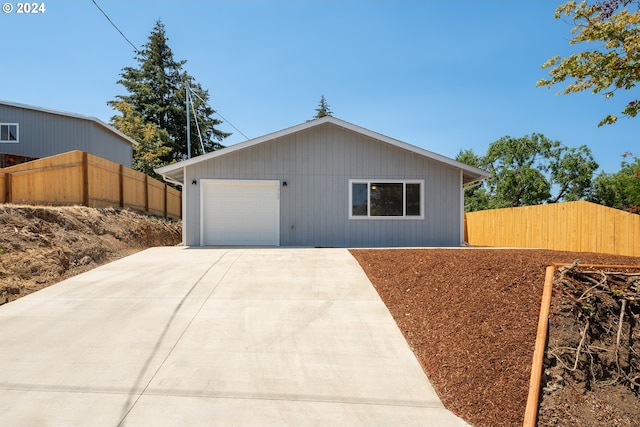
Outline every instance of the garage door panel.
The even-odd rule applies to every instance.
[[[203,180],[202,197],[201,239],[203,245],[279,245],[279,181],[243,181]]]

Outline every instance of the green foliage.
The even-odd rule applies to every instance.
[[[166,162],[162,159],[167,157],[171,152],[169,135],[166,131],[151,123],[145,122],[139,113],[133,110],[132,106],[123,101],[112,101],[108,104],[122,114],[114,116],[111,120],[112,125],[121,132],[138,142],[138,146],[134,146],[132,168],[160,180],[162,178],[153,170],[166,164]]]
[[[196,114],[191,111],[191,120],[197,119],[202,134],[205,153],[221,147],[220,142],[229,135],[214,128],[222,122],[211,117],[215,112],[208,104],[209,94],[182,68],[186,61],[176,61],[168,44],[164,25],[158,20],[150,35],[148,43],[136,54],[137,67],[126,67],[122,69],[121,78],[118,83],[123,85],[129,94],[117,96],[115,101],[109,102],[112,106],[121,101],[131,106],[136,113],[140,115],[144,123],[149,123],[166,132],[168,136],[167,145],[171,150],[161,156],[162,162],[167,163],[187,158],[186,111],[186,84],[190,87],[194,94],[192,98]],[[191,156],[203,154],[200,144],[195,122],[191,124]]]
[[[589,194],[592,184],[593,175],[598,166],[594,160],[589,149],[584,145],[576,148],[574,147],[568,148],[562,146],[558,157],[550,163],[550,174],[551,182],[558,186],[558,190],[556,196],[551,202],[557,202],[561,200],[568,201],[576,201],[582,199]]]
[[[465,211],[470,212],[487,209],[490,204],[490,199],[491,197],[486,188],[484,182],[471,185],[464,190]],[[471,166],[482,168],[485,166],[482,158],[474,153],[472,149],[462,151],[456,156],[456,160]]]
[[[589,200],[596,203],[615,208],[630,211],[637,211],[637,207],[640,206],[640,158],[634,158],[632,155],[632,161],[627,161],[628,153],[621,165],[621,169],[615,173],[602,173],[595,178],[593,188]]]
[[[572,30],[573,37],[569,43],[573,45],[583,43],[588,44],[584,51],[566,57],[554,56],[541,66],[549,69],[550,78],[538,80],[537,85],[549,87],[566,81],[570,81],[562,93],[567,94],[589,90],[595,93],[603,93],[605,99],[613,97],[615,92],[621,89],[627,90],[635,88],[640,76],[640,1],[626,0],[609,0],[591,3],[570,1],[558,7],[555,13],[555,19],[563,19],[567,17],[572,21],[574,26]],[[640,109],[640,103],[637,99],[629,102],[621,113],[629,117],[635,117]],[[601,120],[598,126],[615,123],[618,118],[614,115],[608,115]]]
[[[465,211],[472,211],[508,207],[512,207],[577,200],[584,198],[590,190],[593,173],[598,167],[587,147],[569,148],[547,138],[543,134],[533,134],[519,138],[503,137],[491,144],[483,157],[470,150],[461,151],[456,157],[458,161],[490,171],[492,176],[479,185],[465,190]]]
[[[585,318],[590,319],[591,319],[595,318],[597,314],[597,310],[593,303],[592,299],[590,299],[590,300],[582,304],[582,314]]]
[[[551,184],[541,172],[548,170],[548,165],[538,161],[548,158],[553,150],[559,146],[558,142],[548,140],[541,135],[534,134],[530,136],[516,139],[506,136],[492,143],[483,159],[493,176],[487,181],[489,190],[493,195],[493,207],[508,207],[538,204],[550,197]]]
[[[313,118],[321,118],[327,116],[332,116],[332,112],[324,96],[323,94],[319,102],[318,108],[316,108],[316,114]]]

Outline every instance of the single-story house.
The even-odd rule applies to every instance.
[[[487,172],[330,116],[326,116],[177,163],[157,169],[164,179],[183,186],[183,243],[188,246],[231,245],[247,245],[351,247],[444,246],[460,246],[464,236],[464,186],[489,177]]]
[[[0,154],[5,154],[27,158],[42,158],[75,150],[84,151],[130,168],[132,164],[133,148],[137,142],[96,118],[82,115],[0,100]]]

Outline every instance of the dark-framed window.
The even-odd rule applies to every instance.
[[[423,194],[424,180],[400,180],[378,179],[363,180],[351,179],[349,183],[349,219],[367,219],[371,218],[382,219],[424,219],[424,198]]]
[[[0,123],[0,142],[5,143],[18,143],[19,141],[18,135],[19,125],[16,123]]]

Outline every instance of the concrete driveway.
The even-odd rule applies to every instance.
[[[153,248],[75,277],[0,307],[0,424],[10,426],[218,426],[463,426],[467,425],[443,407],[393,319],[358,264],[345,249],[262,249],[184,248]]]

